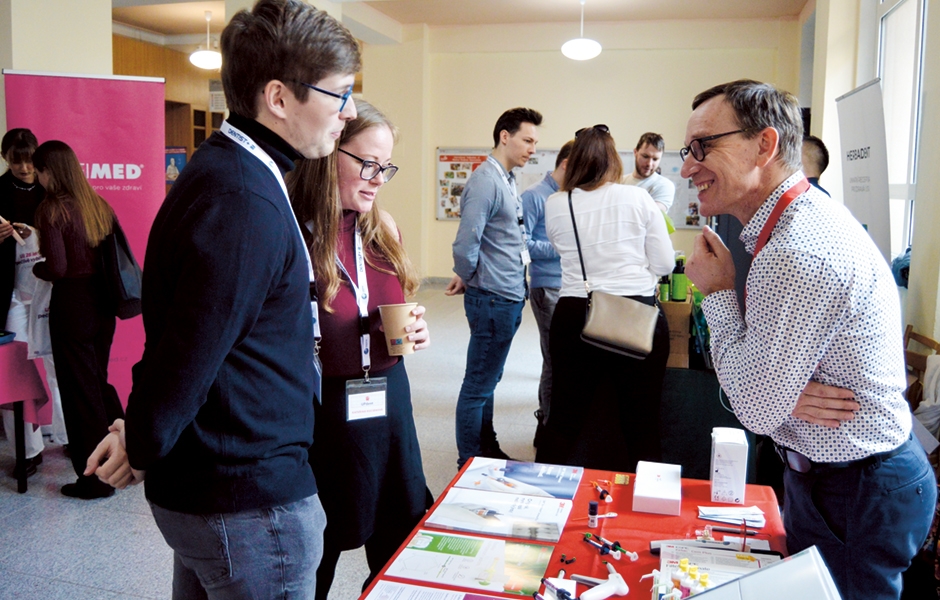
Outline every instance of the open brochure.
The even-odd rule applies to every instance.
[[[475,457],[463,475],[459,478],[454,487],[468,489],[485,490],[504,493],[570,499],[574,497],[583,474],[582,467],[575,467]]]
[[[473,489],[451,488],[426,521],[425,525],[446,529],[479,533],[488,535],[554,542],[558,541],[572,507],[572,500],[535,496],[518,495]]]
[[[365,600],[501,600],[495,596],[483,595],[471,592],[455,591],[429,587],[412,585],[380,580],[369,594]]]
[[[690,565],[698,565],[698,573],[709,572],[709,580],[716,586],[736,579],[770,564],[778,562],[783,558],[772,554],[756,554],[731,550],[704,548],[691,545],[673,544],[662,544],[660,551],[660,572],[671,575],[676,570],[681,559],[688,558]]]
[[[449,534],[420,529],[387,568],[385,576],[437,583],[481,591],[498,592],[528,596],[539,590],[542,578],[547,569],[554,547],[552,546]]]

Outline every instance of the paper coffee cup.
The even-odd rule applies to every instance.
[[[410,313],[416,308],[417,303],[407,303],[403,304],[379,305],[379,309],[386,339],[388,354],[392,356],[399,356],[414,353],[414,342],[407,339],[409,334],[405,331],[405,327],[416,322],[416,317]]]

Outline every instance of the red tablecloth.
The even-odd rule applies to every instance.
[[[47,390],[34,362],[28,359],[27,346],[26,342],[12,342],[0,346],[0,406],[11,408],[10,404],[20,401],[24,401],[24,421],[38,425],[50,424],[49,412],[40,410],[48,401]]]
[[[600,502],[599,513],[616,512],[619,517],[599,520],[597,529],[588,529],[587,513],[589,500],[598,500],[598,494],[591,485],[592,480],[613,480],[613,473],[586,469],[573,502],[573,509],[559,541],[556,545],[545,577],[556,577],[559,569],[564,568],[569,579],[572,573],[606,579],[608,574],[604,561],[611,561],[631,589],[629,597],[648,598],[650,586],[648,580],[640,583],[641,576],[659,568],[659,557],[649,553],[649,542],[654,540],[694,538],[696,530],[702,530],[707,524],[719,525],[723,524],[698,519],[698,506],[732,506],[710,502],[710,481],[682,479],[682,510],[679,517],[635,512],[631,511],[633,491],[634,475],[630,475],[630,484],[613,486],[609,489],[614,499],[612,503]],[[769,541],[771,549],[786,554],[785,533],[775,494],[768,486],[747,485],[745,506],[757,506],[765,513],[766,524],[755,537]],[[632,563],[626,555],[617,562],[600,555],[598,551],[582,540],[586,532],[598,534],[611,541],[618,541],[624,549],[639,553],[639,560]],[[390,577],[386,579],[410,584],[471,592],[470,590]],[[563,553],[568,559],[575,557],[576,561],[568,566],[559,561]],[[518,595],[485,592],[498,597],[518,598]],[[417,528],[435,529],[425,526],[423,519]],[[385,574],[384,568],[375,581],[383,579]],[[446,494],[446,489],[435,504],[433,510]],[[448,491],[459,478],[459,474],[448,487]],[[578,585],[578,593],[582,593],[585,587]],[[369,586],[362,597],[366,596],[373,586]],[[730,534],[715,534],[718,539]],[[462,535],[473,535],[465,532],[458,532]]]

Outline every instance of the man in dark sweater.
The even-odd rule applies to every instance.
[[[322,157],[331,153],[346,122],[357,116],[350,92],[361,61],[355,38],[333,18],[298,0],[260,0],[251,11],[237,12],[221,35],[222,79],[231,116],[196,152],[166,197],[149,236],[143,281],[144,355],[133,371],[134,380],[125,423],[119,421],[89,460],[89,471],[118,488],[146,479],[145,490],[158,526],[174,553],[174,598],[312,598],[325,520],[306,453],[313,440],[313,399],[320,383],[315,361],[310,261],[286,195],[283,177],[297,159]]]

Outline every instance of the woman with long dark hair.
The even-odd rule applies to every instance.
[[[327,520],[324,536],[324,554],[317,572],[316,600],[326,600],[340,552],[365,545],[370,574],[363,588],[374,578],[430,506],[412,409],[409,382],[402,357],[389,355],[377,306],[402,303],[417,291],[419,281],[391,216],[374,204],[378,191],[399,170],[390,160],[398,129],[380,112],[365,101],[356,100],[357,118],[346,125],[334,154],[324,159],[302,161],[288,183],[295,212],[310,246],[319,297],[319,316],[323,340],[319,352],[323,365],[322,397],[315,405],[315,432],[310,457]],[[368,380],[385,379],[384,414],[353,420],[348,411],[352,401],[350,384],[363,381],[368,355]],[[422,305],[411,311],[417,320],[407,332],[417,351],[430,346]],[[368,353],[363,347],[363,333],[368,336]]]
[[[577,225],[586,276],[591,290],[627,297],[656,306],[655,287],[659,278],[673,269],[674,252],[663,217],[647,191],[634,186],[621,185],[622,164],[613,138],[604,124],[578,131],[569,157],[562,189],[548,198],[545,209],[546,233],[561,257],[562,287],[549,332],[553,382],[551,411],[547,429],[550,442],[539,444],[536,461],[631,472],[635,472],[637,460],[660,461],[660,408],[662,385],[669,352],[668,324],[660,310],[651,354],[641,361],[587,344],[580,338],[588,302],[574,230],[573,219]],[[598,433],[598,422],[610,420],[618,416],[624,446],[616,445]]]
[[[113,488],[99,481],[97,477],[83,475],[88,457],[99,441],[107,435],[109,425],[116,419],[125,416],[116,391],[107,381],[108,361],[115,328],[114,306],[106,299],[106,287],[99,261],[99,245],[114,227],[114,212],[110,205],[94,191],[84,176],[74,151],[64,142],[52,140],[40,145],[32,157],[39,181],[46,190],[45,198],[36,211],[36,222],[40,236],[40,250],[46,261],[35,264],[34,275],[53,283],[49,320],[51,340],[69,442],[70,456],[78,481],[61,487],[63,495],[84,499],[107,497],[114,493]]]
[[[38,182],[32,160],[32,156],[38,145],[36,137],[29,129],[17,128],[7,131],[0,143],[0,154],[9,168],[0,178],[0,216],[5,222],[0,221],[0,329],[18,330],[16,341],[27,341],[21,335],[26,328],[29,308],[14,297],[17,247],[14,232],[24,239],[31,236],[35,210],[44,197],[44,189]],[[28,476],[34,473],[42,462],[43,439],[41,431],[23,423],[26,458],[24,469]],[[2,410],[4,427],[9,440],[15,433],[14,420],[12,410]],[[10,310],[16,299],[17,309]],[[18,470],[14,469],[13,476],[19,476]]]

